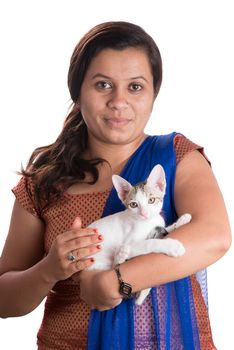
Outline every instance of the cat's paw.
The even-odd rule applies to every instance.
[[[187,214],[184,214],[181,216],[180,217],[177,221],[176,224],[176,228],[178,228],[190,222],[192,218],[191,214],[185,213]]]
[[[164,240],[167,241],[167,255],[174,257],[178,257],[183,255],[185,253],[185,249],[182,243],[179,241],[175,239],[174,239],[169,238]]]
[[[128,245],[122,245],[118,251],[116,252],[114,260],[114,266],[117,266],[115,265],[120,264],[124,262],[129,258],[130,250],[130,246]]]

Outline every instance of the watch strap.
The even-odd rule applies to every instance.
[[[115,266],[114,270],[117,276],[119,284],[119,293],[125,298],[131,298],[133,296],[132,292],[132,288],[131,284],[128,283],[123,281],[119,268],[119,264]]]

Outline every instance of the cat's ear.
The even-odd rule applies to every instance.
[[[152,170],[147,180],[147,185],[150,187],[154,187],[152,188],[158,187],[163,194],[165,194],[166,186],[166,180],[165,173],[163,167],[159,164],[157,164]]]
[[[112,177],[112,181],[119,197],[121,201],[125,202],[126,197],[130,190],[131,190],[132,186],[128,181],[117,175],[113,175]]]

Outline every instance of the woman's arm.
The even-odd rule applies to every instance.
[[[199,271],[213,263],[223,256],[230,246],[231,242],[231,232],[223,198],[211,169],[204,157],[198,151],[194,151],[185,156],[178,165],[177,170],[175,184],[175,204],[178,216],[185,213],[192,213],[192,222],[186,225],[169,234],[170,238],[175,238],[179,240],[184,244],[186,252],[183,256],[175,258],[160,254],[150,254],[138,257],[121,264],[120,269],[123,280],[131,284],[134,292],[150,287],[162,284],[179,279]],[[108,291],[110,295],[116,298],[119,296],[118,291],[118,286],[116,273],[112,270],[100,275],[99,286]]]
[[[97,252],[98,248],[93,244],[100,243],[99,234],[90,229],[86,230],[81,229],[81,223],[74,225],[71,230],[61,234],[56,238],[47,256],[44,258],[44,235],[45,229],[42,221],[25,210],[16,200],[14,205],[9,232],[0,260],[0,317],[4,317],[20,316],[28,313],[38,306],[57,281],[68,278],[75,273],[93,264],[90,259],[78,260],[77,262],[71,263],[67,258],[67,254],[71,251],[79,251],[79,257],[83,258]]]
[[[43,258],[43,242],[44,226],[42,221],[30,214],[16,201],[15,202],[13,209],[9,232],[2,254],[0,261],[0,317],[19,316],[27,313],[34,309],[41,302],[53,285],[44,280],[42,272],[38,263]]]

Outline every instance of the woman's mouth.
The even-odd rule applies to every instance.
[[[126,118],[105,118],[104,120],[107,125],[112,128],[121,128],[129,124],[131,120]]]

